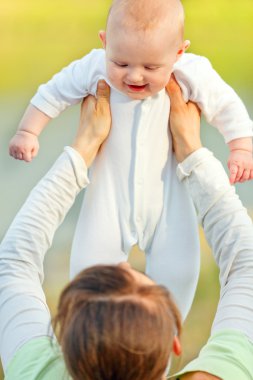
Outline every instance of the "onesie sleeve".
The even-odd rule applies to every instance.
[[[186,101],[190,100],[198,104],[208,123],[217,128],[224,138],[226,143],[238,138],[249,137],[253,136],[253,124],[243,103],[234,90],[226,83],[223,80],[214,69],[207,58],[187,53],[174,65],[174,73],[176,78],[179,83]]]
[[[103,49],[94,49],[87,55],[80,59],[73,62],[68,66],[64,68],[58,73],[54,75],[50,81],[39,86],[38,90],[34,97],[31,100],[31,104],[33,105],[48,116],[52,118],[56,117],[69,106],[79,103],[81,100],[89,94],[96,95],[97,82],[101,79],[105,79],[105,54]]]
[[[80,190],[88,184],[87,169],[82,157],[72,147],[67,147],[51,169],[32,191],[7,232],[0,246],[0,352],[4,369],[21,346],[33,338],[52,335],[50,324],[50,314],[42,287],[44,275],[43,266],[44,256],[51,244],[55,231],[61,223]]]

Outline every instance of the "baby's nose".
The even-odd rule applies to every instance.
[[[132,83],[130,84],[141,82],[143,81],[143,75],[141,71],[142,70],[136,69],[129,69],[127,77],[128,82]]]

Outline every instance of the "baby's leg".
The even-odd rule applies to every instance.
[[[85,195],[79,218],[75,232],[72,249],[70,264],[70,276],[71,278],[84,269],[91,266],[99,264],[117,264],[121,262],[127,261],[129,252],[131,248],[135,243],[134,239],[131,237],[131,233],[128,229],[118,208],[117,201],[113,196],[109,198],[101,193],[100,197],[96,192],[90,191]]]
[[[195,211],[192,203],[183,185],[179,183],[175,175],[171,180],[170,186],[166,189],[163,213],[159,222],[150,248],[146,251],[147,255],[146,259],[147,265],[146,273],[155,281],[167,287],[172,293],[181,311],[183,318],[185,318],[191,306],[195,292],[197,284],[199,272],[199,249],[198,228]]]

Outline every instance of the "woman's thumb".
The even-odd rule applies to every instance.
[[[174,104],[180,105],[182,102],[185,106],[185,103],[183,99],[182,94],[180,87],[177,82],[174,75],[172,74],[170,79],[167,85],[166,84],[166,89],[171,101],[171,103],[176,103]]]
[[[97,86],[97,90],[96,95],[98,100],[100,100],[104,99],[108,101],[109,101],[110,95],[110,88],[108,84],[107,84],[105,80],[99,80]]]

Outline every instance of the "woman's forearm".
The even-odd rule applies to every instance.
[[[235,192],[234,188],[230,185],[226,174],[220,162],[213,157],[206,149],[202,149],[194,153],[196,159],[194,163],[194,156],[188,158],[180,167],[185,174],[183,175],[189,191],[194,202],[207,239],[212,249],[213,254],[220,271],[221,297],[213,328],[214,330],[226,328],[235,328],[241,331],[253,341],[253,250],[253,230],[252,221]]]
[[[10,259],[14,258],[30,264],[38,273],[42,282],[43,276],[43,261],[45,253],[50,246],[55,232],[73,203],[76,196],[83,187],[88,184],[87,171],[83,160],[74,149],[67,147],[67,151],[62,154],[51,169],[31,192],[25,203],[15,218],[4,238],[1,245],[0,258]]]
[[[87,172],[83,159],[74,149],[68,147],[66,152],[61,155],[52,168],[44,177],[34,189],[12,223],[3,240],[0,247],[0,346],[2,362],[5,367],[16,351],[22,344],[35,337],[49,334],[50,315],[41,285],[43,280],[43,263],[45,254],[50,246],[55,232],[73,203],[77,194],[88,183]]]
[[[199,219],[203,226],[206,237],[212,249],[215,259],[220,271],[221,294],[212,330],[212,336],[201,352],[199,357],[188,365],[181,373],[191,372],[187,378],[202,379],[203,375],[194,371],[206,371],[225,380],[251,378],[246,375],[252,371],[252,361],[251,354],[253,350],[253,245],[253,228],[251,219],[235,192],[234,188],[230,185],[226,174],[220,162],[219,163],[207,149],[203,148],[196,151],[178,166],[178,175],[180,180],[184,181],[193,200],[198,213]],[[205,374],[211,380],[212,376]]]

